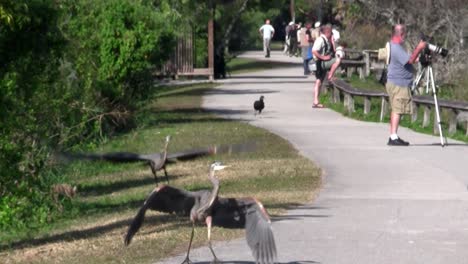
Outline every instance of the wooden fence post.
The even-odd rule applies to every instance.
[[[386,98],[384,97],[382,97],[381,105],[380,122],[382,122],[385,115],[386,115],[388,108],[388,102]]]
[[[371,107],[371,97],[367,96],[364,99],[364,114],[366,115],[370,113]]]
[[[365,77],[368,77],[370,74],[370,55],[368,51],[363,51],[365,63]]]
[[[412,108],[411,123],[413,123],[417,121],[418,117],[419,108],[419,104],[413,102],[412,104]]]
[[[425,105],[424,108],[424,113],[422,127],[424,128],[428,126],[430,121],[431,109],[432,108],[428,105]]]
[[[340,103],[340,90],[334,86],[333,89],[333,99],[334,103]]]
[[[454,135],[456,133],[457,127],[457,114],[458,114],[456,110],[452,109],[451,108],[450,114],[448,133],[450,135]]]
[[[433,123],[433,134],[435,135],[439,135],[438,123],[437,118],[437,114],[435,113],[435,109],[434,107]],[[442,120],[441,121],[442,123]]]
[[[364,79],[364,72],[363,67],[358,67],[357,69],[359,76],[359,77],[361,80]]]
[[[351,94],[347,94],[345,95],[346,101],[346,106],[348,113],[353,113],[355,110],[354,103],[354,99],[352,95]]]
[[[321,86],[321,94],[326,95],[328,94],[328,90],[331,84],[329,83],[327,83]]]

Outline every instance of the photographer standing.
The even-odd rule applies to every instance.
[[[316,61],[316,79],[315,83],[314,90],[313,108],[324,108],[324,105],[319,102],[319,95],[322,84],[328,71],[330,70],[329,76],[332,76],[334,71],[338,66],[341,60],[335,57],[335,51],[334,42],[332,38],[332,29],[331,25],[325,25],[320,28],[320,36],[315,40],[312,48],[312,52]]]
[[[413,74],[414,70],[412,65],[416,62],[419,54],[426,46],[426,42],[421,40],[411,55],[408,54],[402,45],[404,43],[406,35],[406,28],[403,24],[398,24],[393,27],[392,36],[390,43],[390,62],[388,66],[388,73],[386,87],[387,92],[389,96],[389,100],[391,108],[390,123],[390,136],[387,145],[394,146],[408,146],[410,142],[407,142],[398,137],[397,133],[401,115],[406,114],[411,114],[412,110],[411,85],[413,81]]]

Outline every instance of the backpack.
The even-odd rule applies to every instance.
[[[378,52],[378,60],[382,60],[385,61],[384,68],[381,75],[379,79],[379,83],[383,84],[381,85],[386,85],[388,76],[388,66],[390,62],[391,54],[391,47],[390,42],[387,42],[385,48],[379,49]]]

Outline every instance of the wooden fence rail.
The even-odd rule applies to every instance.
[[[335,103],[341,103],[341,98],[344,98],[343,103],[346,109],[350,113],[355,112],[355,97],[364,97],[364,109],[363,111],[365,115],[369,114],[372,107],[372,98],[380,98],[380,122],[382,122],[389,109],[388,96],[385,92],[367,91],[354,88],[349,84],[344,81],[339,79],[335,79],[328,84],[333,89],[332,100]],[[422,126],[427,127],[430,122],[430,116],[434,116],[434,124],[433,133],[438,134],[437,122],[436,120],[434,99],[430,96],[413,96],[413,113],[411,117],[411,122],[414,122],[418,120],[418,114],[420,107],[424,107],[424,112]],[[452,135],[456,132],[457,126],[457,115],[461,112],[468,112],[468,103],[466,102],[443,100],[438,100],[439,108],[449,111],[448,130],[448,134]],[[465,123],[466,135],[468,135],[468,121],[464,121]]]
[[[364,79],[364,77],[368,77],[372,71],[381,70],[385,67],[383,62],[379,62],[377,58],[378,52],[374,50],[365,50],[345,49],[345,53],[346,55],[341,64],[342,68],[346,69],[349,78],[354,72],[358,73],[360,79]]]

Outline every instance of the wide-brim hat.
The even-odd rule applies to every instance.
[[[390,60],[390,46],[389,42],[387,42],[385,48],[378,49],[378,60],[381,61],[385,61],[386,64],[389,64]]]

